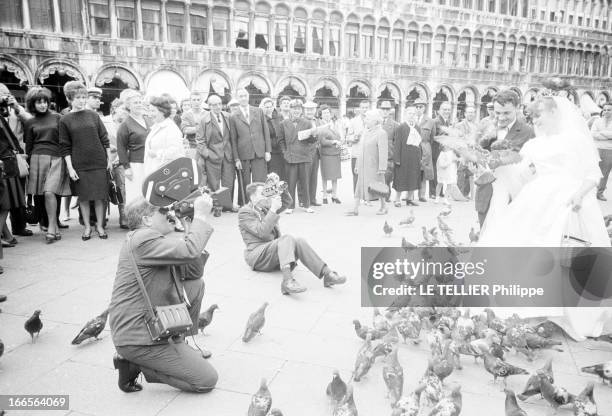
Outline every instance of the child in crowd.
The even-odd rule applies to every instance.
[[[457,174],[459,158],[455,151],[447,146],[442,145],[441,151],[438,157],[436,165],[437,171],[437,184],[434,202],[439,202],[448,203],[446,196],[450,196],[454,201],[466,201],[467,199],[461,193],[457,185]],[[439,199],[438,197],[442,191],[446,197]]]

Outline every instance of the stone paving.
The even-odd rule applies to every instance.
[[[220,307],[205,335],[196,336],[196,341],[213,351],[212,363],[219,372],[219,384],[213,392],[203,395],[184,393],[164,385],[144,383],[143,392],[127,395],[117,389],[117,372],[112,367],[113,347],[107,327],[100,340],[73,346],[69,343],[84,323],[104,310],[110,299],[118,251],[125,235],[117,226],[116,211],[111,218],[108,241],[93,238],[87,242],[80,241],[81,229],[74,218],[60,243],[46,246],[41,233],[29,238],[20,238],[16,248],[5,249],[4,274],[0,276],[0,293],[8,294],[8,301],[0,305],[0,336],[6,347],[0,360],[0,394],[70,394],[70,411],[36,412],[11,411],[10,414],[128,415],[190,415],[225,416],[244,415],[262,376],[269,380],[274,405],[290,416],[320,416],[333,414],[324,394],[334,368],[338,368],[344,381],[349,379],[357,352],[363,342],[355,336],[351,321],[356,318],[371,324],[371,310],[360,307],[360,247],[399,245],[402,235],[415,242],[420,241],[420,229],[416,227],[399,228],[399,221],[408,215],[409,209],[391,207],[388,216],[375,216],[376,206],[362,207],[360,217],[343,217],[351,202],[349,165],[344,162],[340,197],[344,204],[319,207],[314,215],[297,209],[293,215],[283,215],[280,222],[282,231],[307,238],[331,267],[350,277],[346,285],[327,290],[302,266],[297,269],[297,278],[309,289],[304,294],[288,297],[279,294],[280,273],[263,274],[251,271],[242,258],[243,244],[237,229],[236,214],[224,214],[219,218],[211,218],[215,231],[207,247],[211,254],[205,273],[206,287],[204,307],[216,302]],[[507,360],[531,370],[538,369],[548,356],[552,356],[556,382],[574,392],[580,391],[588,381],[595,381],[595,397],[599,404],[600,415],[612,416],[612,387],[602,385],[595,377],[579,373],[580,367],[612,359],[612,344],[590,341],[578,344],[559,335],[564,353],[552,351],[541,353],[532,364],[511,353]],[[464,369],[453,373],[444,384],[461,383],[463,392],[463,416],[504,416],[504,395],[480,363],[464,358]],[[355,384],[355,401],[360,415],[374,416],[391,414],[378,360],[364,380]],[[418,346],[402,344],[398,354],[405,373],[404,393],[409,394],[426,368],[428,353],[425,343]],[[467,242],[469,229],[476,221],[473,203],[456,203],[448,222],[455,230],[458,240]],[[248,315],[265,301],[269,302],[263,334],[244,345],[241,338]],[[41,309],[44,327],[37,342],[33,344],[22,325],[35,309]],[[440,207],[430,202],[414,208],[417,225],[433,226]],[[532,416],[547,415],[553,411],[542,399],[532,399],[520,405]],[[520,391],[526,380],[526,375],[508,379],[510,388]],[[395,229],[391,237],[384,237],[382,226],[386,218]],[[560,408],[558,415],[571,415],[570,409]],[[612,212],[612,203],[605,203],[604,213]]]

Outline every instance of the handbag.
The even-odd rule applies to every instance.
[[[390,195],[390,191],[389,187],[386,183],[379,181],[373,181],[368,187],[368,191],[369,193],[379,197],[383,197],[386,198]]]
[[[25,158],[25,154],[16,154],[18,170],[19,172],[19,177],[24,178],[28,176],[29,174],[29,165]]]
[[[27,223],[31,225],[37,225],[39,222],[39,218],[38,211],[34,205],[32,203],[32,196],[28,195],[25,209],[24,210],[24,218]]]
[[[592,246],[592,243],[576,236],[571,235],[571,227],[572,223],[571,218],[576,216],[577,220],[578,232],[583,236],[585,230],[583,222],[578,214],[573,211],[570,206],[570,210],[561,242],[560,259],[561,266],[569,268],[572,267],[573,260],[582,249]]]
[[[127,236],[127,246],[128,254],[136,278],[146,303],[145,318],[145,323],[153,342],[158,342],[175,336],[182,335],[191,329],[193,324],[185,301],[178,304],[162,306],[153,306],[147,292],[136,262],[132,248],[132,238],[134,231]],[[171,273],[177,291],[182,298],[178,282],[174,273]]]
[[[109,188],[108,197],[110,202],[114,205],[124,204],[123,195],[112,174],[113,173],[109,173]]]

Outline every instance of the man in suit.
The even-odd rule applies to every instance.
[[[263,111],[256,107],[249,105],[249,95],[245,88],[238,90],[236,97],[239,104],[239,108],[234,115],[230,116],[230,127],[231,141],[233,156],[238,171],[242,173],[243,182],[243,186],[245,186],[253,181],[264,182],[267,175],[267,163],[271,158],[271,145],[268,127]],[[239,201],[240,206],[247,201]]]
[[[316,136],[310,136],[305,139],[300,140],[305,134],[300,132],[310,130],[314,127],[314,123],[311,121],[299,116],[302,109],[302,104],[300,100],[293,100],[291,104],[293,115],[291,119],[286,119],[281,122],[278,134],[279,138],[279,143],[284,147],[283,152],[286,163],[286,172],[288,184],[288,192],[293,200],[291,206],[285,212],[290,215],[295,207],[295,192],[297,186],[300,199],[300,204],[307,213],[314,213],[314,211],[310,206],[310,194],[309,190],[310,168],[316,143]]]
[[[239,229],[246,247],[244,255],[247,263],[253,270],[265,272],[275,271],[280,269],[282,273],[281,293],[286,295],[303,292],[307,289],[299,284],[293,276],[293,270],[297,265],[300,260],[314,275],[323,280],[324,287],[329,287],[346,282],[346,277],[338,275],[338,273],[330,269],[305,240],[288,235],[281,235],[279,225],[279,212],[283,205],[280,195],[268,198],[262,194],[264,183],[253,182],[246,187],[246,196],[250,202],[239,209]]]
[[[434,119],[435,129],[434,136],[447,135],[443,129],[451,126],[451,113],[452,109],[451,104],[447,101],[441,103],[436,118]],[[429,182],[430,187],[429,188],[430,198],[436,198],[435,192],[437,185],[437,160],[440,153],[440,145],[435,139],[431,143],[432,164],[434,175],[434,179]]]
[[[400,124],[393,119],[392,111],[394,107],[390,101],[383,101],[380,106],[383,116],[382,128],[387,133],[388,141],[388,160],[387,169],[385,173],[385,182],[389,187],[393,180],[394,166],[394,146],[393,139],[396,129]],[[389,202],[389,198],[387,198],[387,202]]]
[[[196,153],[197,144],[196,141],[196,132],[201,121],[208,119],[209,112],[203,109],[202,104],[203,97],[201,93],[197,91],[193,91],[190,96],[190,109],[182,114],[181,119],[181,130],[189,144],[190,150],[190,157],[193,157]]]
[[[217,95],[211,95],[208,99],[208,103],[210,110],[210,117],[201,120],[196,131],[195,139],[197,144],[198,158],[198,165],[204,165],[204,170],[207,175],[207,183],[211,190],[216,191],[222,186],[228,188],[233,201],[233,191],[235,176],[235,168],[230,137],[229,119],[230,115],[222,111],[222,99]],[[237,207],[228,209],[233,212],[237,212]]]
[[[417,99],[415,102],[415,106],[417,113],[417,125],[420,131],[422,140],[421,143],[422,157],[423,157],[421,169],[422,178],[419,190],[419,202],[427,202],[426,193],[427,183],[433,176],[432,145],[435,141],[434,137],[436,133],[435,124],[433,120],[426,114],[427,103],[421,99]],[[430,187],[430,194],[435,194],[435,185],[432,190]]]
[[[512,168],[508,165],[513,163],[514,154],[519,152],[526,141],[536,136],[533,130],[529,125],[517,119],[517,110],[519,103],[519,96],[513,90],[505,90],[498,93],[493,100],[496,123],[495,132],[481,139],[479,144],[485,149],[490,150],[496,156],[496,160],[489,164],[490,168],[496,170],[507,170]],[[482,227],[488,213],[492,198],[496,195],[509,201],[521,184],[521,175],[513,175],[509,171],[503,175],[508,178],[503,184],[495,180],[494,173],[486,172],[478,176],[476,180],[475,206],[480,224]]]

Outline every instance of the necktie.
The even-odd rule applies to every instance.
[[[223,124],[220,114],[217,114],[217,119],[219,128],[223,134]]]
[[[249,119],[248,106],[247,108],[243,108],[243,112],[246,120],[248,121]]]

